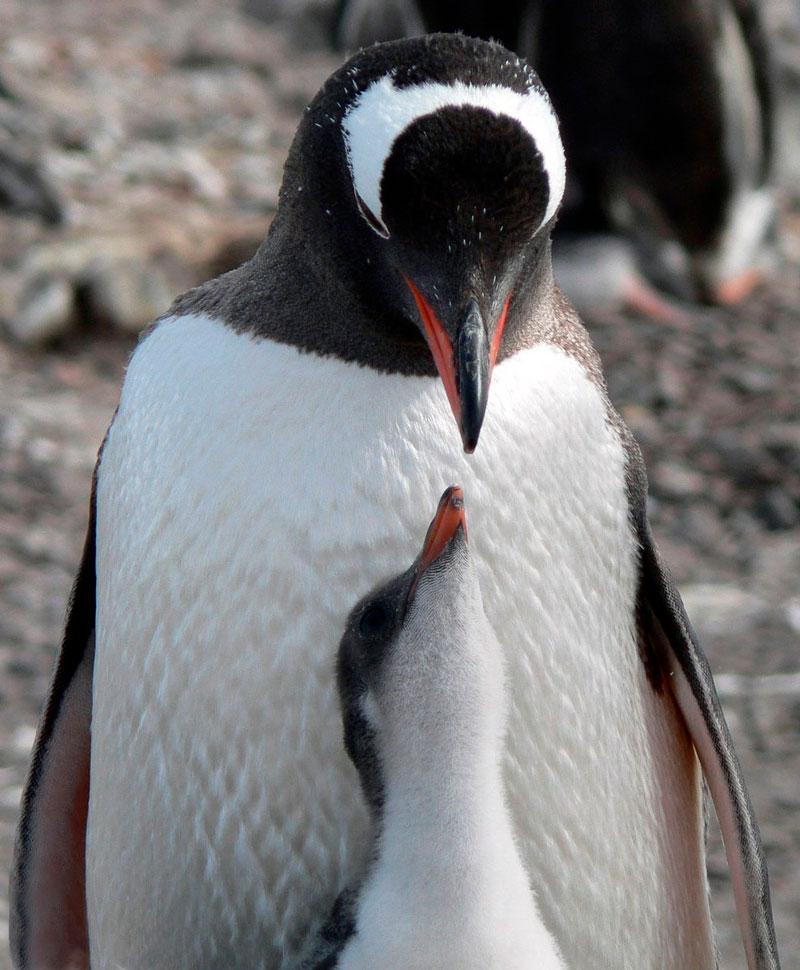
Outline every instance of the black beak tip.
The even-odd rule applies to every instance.
[[[463,446],[465,454],[473,454],[477,446],[480,432],[480,428],[476,429],[468,429],[461,428]]]
[[[469,380],[460,380],[461,400],[460,430],[464,449],[467,454],[473,453],[476,449],[483,424],[488,400],[488,358],[486,366],[472,371]]]

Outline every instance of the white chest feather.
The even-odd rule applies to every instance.
[[[464,485],[486,611],[508,656],[511,703],[506,780],[519,843],[546,922],[571,966],[650,968],[713,967],[705,893],[698,779],[694,762],[669,706],[646,683],[634,640],[635,547],[626,518],[623,447],[606,424],[602,398],[576,362],[544,344],[497,366],[478,453],[465,456],[439,380],[391,376],[239,335],[204,317],[165,322],[138,348],[101,464],[98,497],[98,600],[88,872],[93,967],[288,967],[340,889],[360,867],[367,824],[355,773],[344,755],[333,674],[335,652],[349,608],[375,584],[412,561],[441,490],[451,482]]]

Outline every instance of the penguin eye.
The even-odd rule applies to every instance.
[[[362,636],[369,637],[375,637],[385,633],[388,628],[391,618],[390,613],[385,604],[380,603],[369,606],[362,615],[359,625],[359,631]]]

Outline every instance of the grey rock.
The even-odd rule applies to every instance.
[[[764,531],[761,521],[745,507],[737,506],[727,518],[727,524],[731,532],[739,542],[745,556],[742,562],[749,562],[753,555],[757,555],[761,544],[761,538]]]
[[[661,461],[655,465],[651,473],[651,487],[656,496],[680,499],[704,494],[706,486],[704,475],[676,461]]]
[[[0,206],[15,215],[32,214],[39,216],[45,223],[56,224],[63,220],[63,209],[57,193],[35,161],[23,157],[7,145],[2,145],[0,149]]]
[[[181,290],[180,284],[170,280],[162,268],[153,262],[147,263],[132,259],[120,259],[106,258],[93,264],[88,275],[87,288],[92,309],[96,316],[122,331],[136,333],[167,309],[174,298]]]
[[[659,398],[664,403],[670,405],[678,405],[685,399],[687,374],[668,358],[658,362],[657,377],[657,385]]]
[[[27,281],[15,313],[10,316],[9,329],[18,340],[27,344],[42,344],[66,332],[73,319],[74,294],[79,289],[86,297],[80,308],[91,317],[83,322],[108,324],[124,332],[135,333],[165,310],[177,294],[188,287],[193,281],[186,266],[173,256],[157,257],[149,251],[155,240],[95,235],[85,238],[73,238],[46,243],[34,249],[24,262],[20,275]]]
[[[727,370],[726,377],[736,388],[751,394],[761,394],[774,390],[778,382],[778,375],[774,369],[759,364],[738,362],[734,362]]]
[[[768,425],[762,431],[763,446],[783,467],[794,472],[800,473],[800,421],[790,423],[776,423]]]
[[[800,510],[798,504],[784,487],[776,485],[765,490],[756,505],[756,512],[770,530],[790,530],[800,522]]]
[[[660,428],[658,420],[649,409],[640,404],[628,404],[621,409],[622,416],[628,426],[640,445],[650,444],[658,440],[660,433]]]
[[[744,439],[743,435],[730,429],[723,429],[710,436],[707,447],[719,457],[722,468],[737,484],[747,486],[763,480],[764,462],[764,454],[759,445]]]
[[[26,345],[40,345],[66,333],[69,329],[74,309],[74,287],[69,279],[62,277],[49,277],[42,276],[31,279],[24,290],[16,312],[7,322],[8,329],[15,339]]]
[[[725,525],[722,520],[717,509],[706,501],[696,501],[687,504],[681,511],[673,526],[673,532],[696,548],[718,552],[725,546],[727,538]]]
[[[18,656],[6,662],[5,669],[6,675],[10,677],[29,678],[36,676],[38,669],[37,665],[32,661],[27,659],[22,656]]]
[[[34,215],[47,224],[55,225],[62,221],[64,214],[59,192],[40,163],[40,159],[43,140],[43,126],[35,109],[10,91],[0,77],[0,208],[14,215]]]
[[[199,150],[184,146],[167,145],[153,142],[141,142],[130,149],[119,161],[119,171],[131,182],[159,183],[171,187],[192,192],[199,198],[210,201],[218,201],[225,198],[228,188],[226,178]]]
[[[35,739],[36,731],[35,725],[27,724],[21,724],[16,727],[12,734],[11,739],[12,750],[18,755],[24,757],[28,756],[32,748]]]

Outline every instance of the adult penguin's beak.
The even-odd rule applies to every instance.
[[[477,445],[487,406],[490,381],[500,344],[507,314],[510,297],[506,299],[490,339],[477,299],[473,295],[468,298],[456,318],[454,335],[452,339],[429,302],[411,279],[405,278],[417,305],[426,337],[460,431],[464,448],[467,453],[473,453]]]

